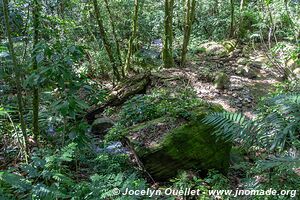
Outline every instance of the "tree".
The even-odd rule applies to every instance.
[[[175,65],[173,57],[173,16],[174,4],[174,0],[165,0],[165,6],[164,25],[164,36],[163,53],[163,57],[164,67],[167,68],[173,67]]]
[[[28,146],[27,142],[28,142],[26,130],[26,126],[24,118],[24,109],[22,97],[21,75],[21,71],[18,65],[17,60],[14,49],[14,45],[12,40],[10,23],[9,21],[9,17],[8,0],[2,0],[3,4],[4,23],[5,25],[6,33],[8,40],[8,44],[10,53],[12,58],[13,68],[15,78],[17,93],[17,100],[19,113],[19,117],[20,121],[22,134],[24,139],[24,154],[26,162],[28,162]]]
[[[115,26],[114,20],[113,20],[111,11],[109,5],[108,0],[104,0],[106,9],[107,9],[109,19],[111,27],[112,27],[112,32],[114,39],[114,40],[116,47],[117,58],[120,66],[124,65],[122,63],[122,58],[120,48],[119,41],[117,37]],[[122,74],[124,77],[124,72],[122,69]]]
[[[231,12],[231,17],[230,28],[230,32],[229,36],[231,39],[234,35],[234,1],[232,0],[230,0]]]
[[[184,36],[182,49],[181,56],[181,66],[184,66],[186,62],[186,56],[190,39],[192,29],[193,21],[194,23],[195,14],[196,0],[186,0],[185,5],[184,26]]]
[[[33,67],[33,72],[36,72],[38,68],[38,65],[36,57],[37,55],[37,47],[39,40],[39,21],[40,9],[38,0],[34,0],[33,3],[33,8],[32,12],[33,16],[33,28],[34,32],[33,43],[33,53],[32,51],[33,64],[32,69]],[[36,141],[38,145],[39,125],[39,120],[38,122],[39,116],[39,90],[37,85],[36,84],[33,88],[33,99],[32,103],[33,109],[33,132],[35,143]]]
[[[99,8],[97,0],[93,0],[93,2],[95,14],[96,19],[101,37],[106,51],[110,61],[112,65],[114,77],[118,81],[120,80],[120,76],[115,58],[114,57],[111,45],[108,39],[106,32],[104,28],[103,21],[99,11]]]
[[[128,47],[128,51],[126,59],[125,68],[125,70],[123,71],[127,72],[131,67],[131,59],[133,52],[133,46],[137,36],[138,17],[139,4],[139,0],[135,0],[134,5],[134,12],[132,26],[132,34],[129,41]]]

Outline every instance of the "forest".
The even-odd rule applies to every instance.
[[[145,200],[149,199],[166,200],[281,200],[300,199],[300,0],[75,0],[0,0],[0,200]]]

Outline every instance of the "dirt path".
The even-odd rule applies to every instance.
[[[257,49],[259,50],[250,49],[250,51],[245,53],[244,49],[241,47],[236,49],[228,55],[224,56],[208,56],[207,53],[198,54],[189,65],[188,67],[181,69],[175,68],[163,70],[158,76],[169,77],[168,80],[170,87],[177,86],[183,86],[195,90],[199,98],[215,103],[221,104],[226,110],[234,112],[241,112],[252,119],[255,115],[254,110],[260,98],[261,97],[267,95],[274,87],[271,85],[277,82],[275,73],[268,67],[268,60],[263,50]],[[230,83],[226,89],[222,90],[215,87],[213,82],[214,74],[219,71],[222,71],[227,74],[230,80]],[[239,73],[240,69],[247,66],[250,69],[251,73]],[[253,76],[253,72],[255,73],[255,77]]]

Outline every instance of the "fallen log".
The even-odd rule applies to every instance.
[[[85,117],[88,123],[92,124],[95,119],[97,118],[96,115],[98,115],[102,113],[107,107],[111,107],[118,106],[122,104],[127,100],[133,96],[137,94],[142,94],[146,92],[146,89],[150,82],[150,74],[148,73],[146,74],[142,74],[134,76],[127,79],[116,86],[110,94],[107,101],[96,108],[88,112]]]

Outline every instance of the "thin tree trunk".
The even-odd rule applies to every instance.
[[[11,35],[11,29],[9,21],[9,19],[8,0],[2,0],[3,4],[4,21],[5,23],[6,33],[8,38],[8,42],[9,48],[11,54],[13,65],[13,69],[15,76],[16,85],[17,91],[17,99],[19,112],[19,116],[21,125],[21,129],[24,140],[24,153],[25,161],[28,162],[28,140],[26,130],[26,126],[24,118],[23,110],[24,110],[22,98],[21,76],[21,72],[18,66],[17,59],[14,51],[14,47]]]
[[[231,39],[234,35],[234,1],[232,0],[230,0],[231,10],[231,17],[230,32],[229,36]]]
[[[139,4],[139,0],[135,0],[134,5],[134,12],[132,28],[132,36],[130,38],[128,46],[128,51],[125,64],[125,73],[127,73],[131,68],[131,59],[133,52],[133,46],[137,36],[138,17]]]
[[[173,67],[175,64],[174,65],[173,52],[173,26],[172,28],[173,22],[173,16],[174,0],[165,0],[165,7],[164,26],[164,38],[163,53],[163,57],[164,67],[167,68]]]
[[[111,11],[109,5],[108,0],[104,0],[105,4],[108,14],[110,22],[110,24],[112,28],[112,32],[114,39],[116,47],[117,52],[117,56],[119,63],[120,66],[123,66],[122,62],[122,58],[120,48],[119,41],[116,33],[115,24],[113,20]],[[124,77],[124,73],[122,69],[122,74]]]
[[[274,23],[272,13],[270,7],[270,5],[268,4],[265,6],[267,7],[267,11],[269,16],[270,21],[268,39],[268,45],[271,50],[272,44],[272,36],[274,37],[276,44],[277,42],[277,40],[275,31],[276,27]]]
[[[244,3],[244,0],[241,0],[240,3],[240,13],[243,9]]]
[[[120,80],[120,76],[115,58],[114,57],[111,45],[106,34],[106,31],[105,31],[102,19],[100,15],[99,8],[97,0],[93,0],[93,2],[95,13],[97,24],[98,24],[99,32],[101,36],[104,46],[108,55],[110,61],[112,65],[114,77],[118,81]]]
[[[36,48],[39,41],[39,19],[40,9],[38,0],[34,0],[33,3],[33,27],[34,31],[33,44],[33,51],[32,55],[33,61],[33,72],[37,71],[38,67],[38,64],[36,59],[37,53],[37,52]],[[33,108],[33,131],[34,139],[37,144],[39,144],[38,138],[39,134],[39,120],[38,122],[39,116],[39,90],[37,85],[35,85],[33,89],[33,100],[32,104]]]
[[[195,14],[196,0],[186,0],[185,11],[184,24],[185,22],[184,30],[184,34],[183,45],[181,55],[181,66],[185,66],[186,62],[186,56],[190,39],[192,29],[193,21],[194,23]]]

